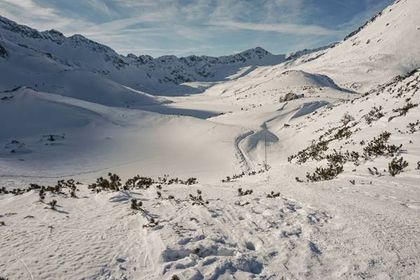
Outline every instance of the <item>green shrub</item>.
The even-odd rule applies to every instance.
[[[251,190],[243,190],[242,188],[238,188],[238,196],[242,196],[251,195],[253,192],[253,190],[249,189]]]
[[[317,167],[315,171],[312,173],[307,173],[306,177],[307,177],[308,181],[313,182],[331,180],[335,178],[341,173],[343,172],[343,165],[341,165],[337,163],[333,164],[334,163],[328,163],[328,167],[326,168],[321,167]]]
[[[102,177],[97,178],[97,179],[96,183],[89,185],[88,188],[93,190],[99,192],[103,190],[115,191],[119,191],[120,189],[121,184],[121,180],[119,176],[115,174],[111,173],[108,173],[109,180]]]
[[[297,159],[297,163],[300,164],[307,162],[309,159],[313,159],[318,161],[324,159],[325,157],[324,152],[328,150],[328,145],[330,141],[324,140],[316,142],[315,141],[308,147],[303,150],[300,151],[295,155],[290,156],[288,159],[289,162],[296,158]]]
[[[393,113],[394,112],[399,114],[395,116],[391,116],[388,120],[389,121],[393,120],[393,119],[401,116],[405,116],[408,112],[409,110],[418,106],[418,104],[414,104],[410,102],[407,102],[405,106],[401,107],[402,108],[393,109]]]
[[[379,108],[375,107],[373,107],[371,111],[366,115],[364,117],[367,123],[367,124],[371,124],[373,122],[378,120],[384,116],[384,113],[382,111],[383,107],[381,105]]]
[[[276,192],[272,191],[268,194],[267,193],[267,198],[275,198],[280,197],[280,192],[274,193]]]
[[[366,160],[373,158],[371,157],[384,156],[393,156],[398,153],[401,149],[402,145],[399,146],[386,144],[388,141],[391,135],[392,134],[386,131],[382,133],[379,136],[374,138],[374,139],[367,143],[366,147],[363,148],[364,156]]]
[[[144,204],[140,201],[136,201],[138,200],[133,198],[131,201],[131,209],[135,210],[139,210],[144,211],[142,207],[143,205]]]
[[[52,210],[55,210],[57,205],[57,200],[53,200],[48,203],[48,204]]]
[[[396,157],[392,159],[392,160],[388,165],[388,170],[391,175],[392,176],[396,176],[396,175],[401,173],[409,165],[408,162],[403,159],[403,157],[399,158],[399,159]]]
[[[203,199],[201,190],[197,190],[197,195],[189,194],[189,197],[192,202],[192,205],[199,205],[204,206],[210,203],[208,202],[210,201]]]

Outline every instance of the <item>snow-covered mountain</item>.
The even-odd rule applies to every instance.
[[[323,53],[321,52],[326,51],[330,48],[332,48],[336,46],[337,44],[336,42],[328,45],[313,49],[305,49],[290,53],[286,55],[286,61],[288,62],[292,62],[298,59],[303,56],[307,56],[314,53]]]
[[[343,41],[328,49],[306,55],[294,62],[297,68],[326,75],[330,77],[341,86],[361,92],[371,89],[390,80],[395,76],[404,74],[420,67],[420,50],[418,46],[420,41],[420,18],[415,11],[420,11],[420,1],[406,0],[399,0],[382,11],[361,27],[347,36]]]
[[[273,103],[290,93],[312,97],[334,97],[329,93],[363,93],[389,81],[399,75],[404,75],[420,67],[420,49],[417,45],[420,41],[420,20],[414,11],[420,10],[420,2],[408,0],[397,1],[375,16],[360,28],[350,34],[342,41],[319,49],[299,51],[286,56],[286,62],[274,66],[260,67],[241,78],[211,87],[207,92],[212,95],[233,96],[232,101],[249,107],[256,102],[260,104]],[[317,84],[314,79],[308,84],[307,76],[320,76],[333,82],[336,86],[331,88],[324,83]],[[339,98],[344,95],[340,95],[334,95]]]
[[[180,85],[185,82],[202,81],[222,81],[239,72],[241,68],[262,65],[274,65],[284,61],[285,55],[274,55],[259,47],[233,55],[220,57],[198,56],[179,57],[173,56],[164,56],[156,58],[145,55],[138,56],[131,54],[127,56],[122,56],[110,48],[79,35],[67,37],[55,30],[41,32],[26,26],[21,25],[0,16],[0,52],[3,60],[0,65],[2,69],[22,66],[26,69],[23,73],[35,72],[39,75],[56,73],[66,71],[86,71],[131,88],[149,93],[162,95],[191,92],[197,89]],[[18,86],[35,86],[33,81],[25,80],[24,75],[13,74],[20,81],[15,81],[11,76],[1,78],[0,85],[1,89],[7,89]],[[55,92],[51,88],[40,86],[48,81],[38,82],[37,88]]]

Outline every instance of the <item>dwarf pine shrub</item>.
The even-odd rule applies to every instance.
[[[197,195],[189,194],[189,197],[192,202],[192,205],[199,205],[204,206],[210,203],[208,202],[210,201],[203,199],[201,190],[197,190]]]
[[[403,107],[395,109],[393,109],[393,113],[394,112],[399,114],[395,116],[391,116],[388,120],[389,121],[393,120],[393,119],[398,117],[405,116],[408,112],[409,110],[418,106],[418,104],[414,104],[410,102],[407,102]]]
[[[186,185],[193,185],[198,183],[198,182],[197,178],[191,177],[192,178],[188,178],[185,182]]]
[[[128,179],[124,185],[123,189],[127,190],[130,189],[148,189],[154,182],[154,180],[152,178],[148,177],[143,177],[139,175],[137,175],[132,178]],[[165,180],[166,182],[166,177]]]
[[[152,217],[146,216],[147,220],[148,218],[148,223],[144,225],[143,224],[143,228],[151,228],[156,227],[159,223],[160,222],[156,220]]]
[[[48,204],[52,210],[55,210],[57,205],[57,200],[53,200],[48,203]]]
[[[384,116],[384,113],[382,111],[383,107],[382,106],[376,107],[376,106],[372,108],[367,115],[364,116],[365,120],[366,120],[367,124],[371,124],[371,123],[380,119]]]
[[[276,192],[272,191],[265,197],[270,198],[275,198],[280,197],[281,193],[280,195],[280,192],[274,193]]]
[[[318,161],[324,159],[325,157],[324,153],[328,150],[328,145],[330,141],[326,140],[315,142],[314,140],[311,145],[303,150],[300,151],[295,155],[290,156],[288,159],[289,162],[296,158],[297,159],[296,163],[300,164],[304,163],[311,159],[317,160]]]
[[[409,166],[408,162],[403,159],[403,157],[399,158],[399,159],[396,157],[392,159],[392,160],[388,165],[388,170],[391,175],[391,176],[395,176],[398,174],[402,173],[405,168]]]
[[[388,141],[391,135],[392,134],[386,131],[385,131],[366,144],[366,147],[363,148],[363,155],[366,160],[376,157],[381,156],[393,156],[399,152],[401,151],[402,145],[399,146],[386,144]]]
[[[120,186],[121,186],[121,181],[120,177],[116,174],[108,173],[108,176],[110,180],[110,189],[116,191],[118,191]]]
[[[370,168],[368,166],[368,170],[371,175],[376,176],[382,176],[382,175],[376,167]]]
[[[154,182],[152,178],[148,177],[139,177],[136,182],[135,188],[145,189],[149,188]]]
[[[308,181],[313,182],[324,181],[331,180],[335,178],[341,173],[343,172],[343,165],[341,165],[337,163],[333,163],[329,162],[327,168],[319,167],[317,167],[315,171],[312,173],[308,172],[306,176],[308,180]]]
[[[88,188],[98,192],[105,190],[114,191],[119,191],[120,189],[121,184],[121,180],[119,176],[115,174],[111,173],[108,173],[109,180],[102,177],[97,178],[97,179],[96,183],[89,185]]]
[[[332,154],[328,154],[326,157],[326,159],[330,162],[334,164],[344,164],[347,160],[346,156],[334,149]]]
[[[414,123],[409,123],[407,126],[407,128],[410,130],[408,131],[411,135],[412,134],[416,132],[420,129],[420,120],[418,120]]]
[[[45,198],[45,190],[46,189],[42,188],[41,189],[39,192],[39,198],[41,202],[43,202]]]
[[[349,139],[352,134],[352,130],[351,132],[350,127],[345,126],[345,127],[338,129],[336,133],[334,134],[333,139],[335,140],[339,140],[344,138]]]
[[[140,200],[139,202],[138,200],[133,198],[131,201],[131,209],[136,210],[142,210],[143,212],[143,207],[142,209],[143,204]]]
[[[243,190],[242,188],[238,188],[238,196],[242,196],[251,195],[253,192],[253,190],[249,189],[251,190]]]

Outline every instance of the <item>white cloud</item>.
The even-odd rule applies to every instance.
[[[340,34],[341,32],[314,25],[285,24],[279,23],[249,23],[245,22],[225,21],[211,22],[210,25],[217,26],[237,30],[248,30],[255,31],[274,32],[288,34],[303,35],[307,35],[330,36]]]
[[[303,41],[320,40],[325,42],[338,39],[359,20],[366,15],[366,11],[358,15],[352,21],[338,26],[333,29],[310,23],[314,21],[313,16],[323,6],[308,0],[261,0],[255,1],[233,0],[85,0],[0,0],[0,13],[8,18],[41,30],[55,28],[68,35],[79,33],[112,47],[123,53],[140,50],[152,50],[154,54],[159,53],[156,49],[172,50],[179,54],[184,45],[186,49],[221,50],[225,53],[233,49],[263,44],[261,40],[273,38],[269,43],[279,48],[275,38],[287,45],[282,48],[289,49]],[[370,12],[378,7],[372,7],[372,0],[359,0],[364,2]],[[287,43],[283,42],[282,38],[287,38]],[[333,0],[342,5],[340,0]]]
[[[103,0],[84,0],[85,3],[89,5],[93,9],[98,12],[108,16],[117,16],[116,12],[111,9]]]
[[[1,14],[8,18],[16,21],[20,24],[24,24],[34,28],[42,30],[51,29],[58,29],[64,32],[71,26],[71,28],[77,28],[81,26],[85,26],[87,23],[60,15],[57,11],[52,8],[42,6],[31,0],[0,0],[0,4]]]

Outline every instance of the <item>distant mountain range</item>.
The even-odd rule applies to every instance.
[[[67,37],[58,31],[52,30],[41,32],[26,26],[19,24],[0,16],[0,55],[5,61],[0,66],[10,68],[23,66],[22,72],[34,72],[28,76],[39,75],[48,73],[52,74],[64,71],[89,71],[88,77],[93,74],[131,88],[153,94],[164,95],[170,95],[191,90],[180,84],[197,81],[206,82],[222,81],[237,73],[243,67],[270,65],[275,65],[285,61],[285,55],[274,55],[259,47],[233,55],[217,57],[203,56],[190,56],[186,57],[164,56],[156,58],[146,55],[137,56],[132,54],[125,56],[119,54],[111,48],[88,39],[81,35],[75,35]],[[22,85],[35,87],[39,87],[43,84],[50,84],[46,81],[42,82],[37,79],[37,85],[23,75],[17,79],[3,77],[0,81],[0,89],[3,90]],[[52,88],[43,88],[50,91]]]

